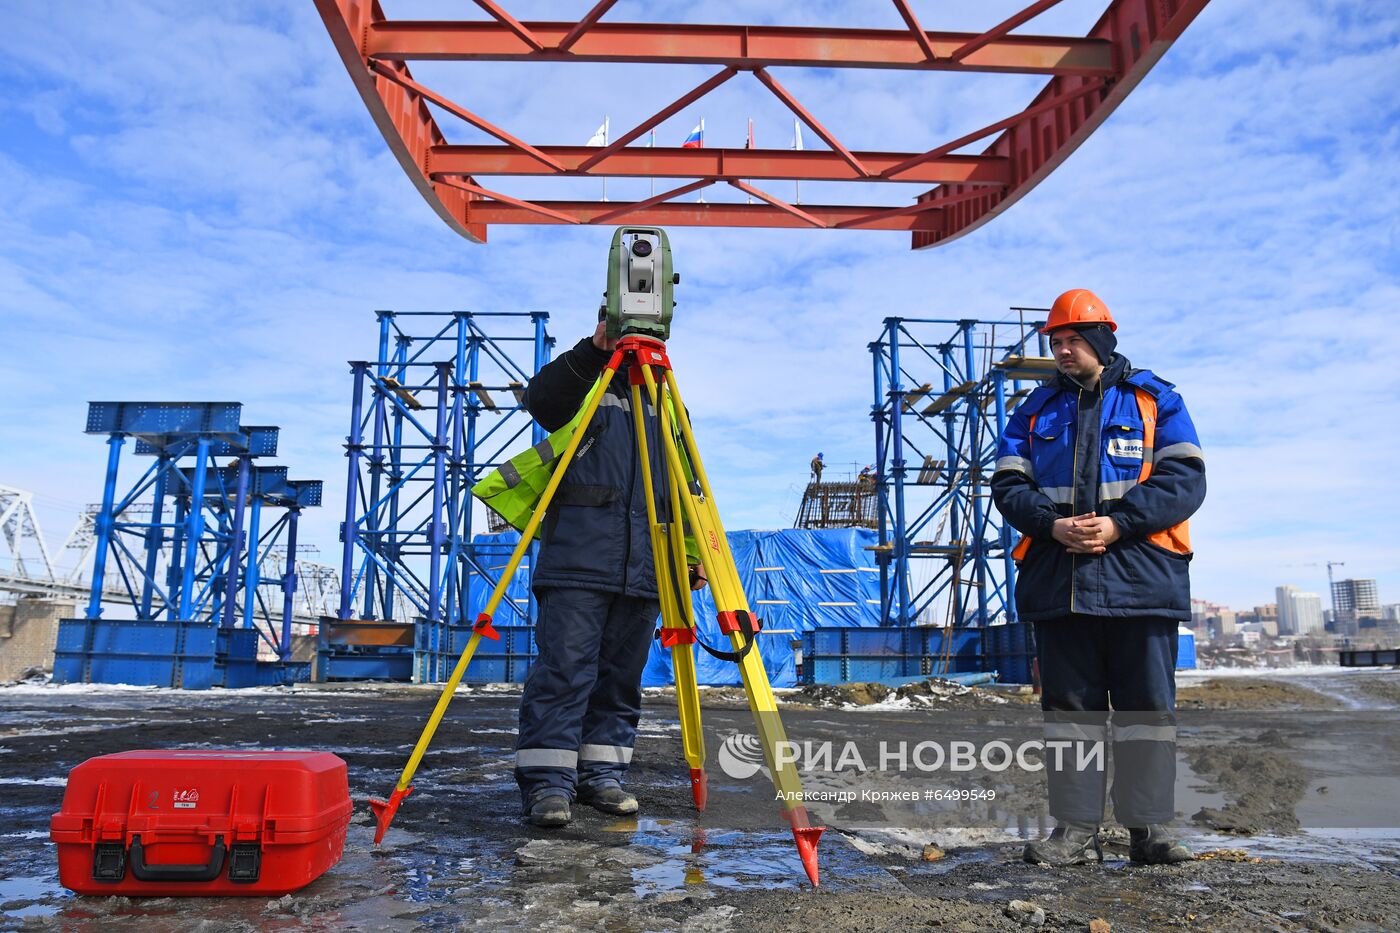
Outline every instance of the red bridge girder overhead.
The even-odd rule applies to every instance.
[[[619,224],[909,230],[914,249],[938,245],[970,232],[1002,212],[1049,174],[1106,119],[1210,0],[1113,0],[1086,37],[1019,36],[1011,31],[1061,1],[1039,0],[980,34],[924,31],[906,0],[891,0],[907,29],[612,23],[601,19],[617,0],[600,0],[579,22],[520,22],[493,0],[474,0],[490,19],[475,21],[389,21],[376,0],[315,0],[328,32],[369,112],[411,181],[447,225],[474,242],[485,242],[489,224]],[[590,62],[711,65],[718,69],[711,77],[603,147],[529,143],[415,80],[407,64],[415,60],[481,62]],[[767,69],[790,66],[1039,74],[1048,81],[1024,110],[921,153],[851,151]],[[764,86],[829,148],[801,150],[651,147],[637,144],[649,131],[720,86],[741,76]],[[630,177],[674,179],[679,183],[646,199],[629,202],[521,199],[482,184],[487,176]],[[935,185],[905,206],[791,204],[759,186],[783,180],[862,183],[919,182]],[[454,145],[443,135],[429,102],[497,139],[500,145]],[[673,199],[715,185],[732,186],[748,196],[748,203],[678,202]],[[991,142],[978,154],[958,152],[985,139]]]

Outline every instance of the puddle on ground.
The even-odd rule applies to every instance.
[[[67,896],[65,890],[58,884],[55,876],[27,875],[0,878],[0,917],[23,919],[52,915],[58,911],[60,905],[54,901]]]
[[[645,863],[632,868],[633,893],[641,897],[703,885],[711,885],[732,890],[790,888],[805,886],[806,878],[793,839],[787,833],[762,833],[707,829],[689,821],[643,818],[619,820],[605,827],[604,832],[627,835],[626,844],[636,858],[639,853]]]
[[[1388,832],[1392,838],[1399,835],[1395,802],[1400,800],[1400,777],[1369,774],[1335,774],[1315,776],[1295,808],[1295,814],[1303,827],[1329,827],[1320,832],[1330,833],[1345,828],[1364,831]]]
[[[1400,861],[1400,833],[1392,829],[1366,829],[1335,828],[1331,829],[1310,829],[1288,836],[1272,835],[1240,836],[1217,834],[1188,835],[1185,840],[1198,854],[1215,849],[1234,849],[1243,851],[1251,856],[1290,862],[1316,862],[1349,864],[1357,867],[1394,869]]]
[[[1308,678],[1302,682],[1309,688],[1340,703],[1347,710],[1390,710],[1395,708],[1395,704],[1365,690],[1367,683],[1392,676],[1388,673],[1365,670],[1352,670]]]

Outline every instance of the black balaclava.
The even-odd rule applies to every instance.
[[[1102,365],[1108,365],[1114,353],[1117,343],[1117,337],[1106,324],[1095,323],[1075,326],[1074,328],[1090,345]]]

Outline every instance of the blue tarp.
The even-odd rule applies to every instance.
[[[760,651],[773,686],[792,686],[797,683],[792,641],[815,627],[874,627],[879,621],[879,574],[869,547],[876,544],[876,532],[867,529],[732,531],[727,536],[750,606],[762,618],[764,631],[755,650]],[[701,684],[736,685],[741,682],[736,664],[714,658],[696,647],[697,679]],[[728,639],[720,634],[709,588],[692,595],[700,636],[712,645],[728,650]],[[473,540],[479,550],[484,544],[501,557],[481,559],[494,579],[519,537],[514,531],[493,535],[479,535]],[[670,652],[654,642],[643,680],[645,687],[672,683]],[[528,596],[528,566],[523,566],[507,593],[524,610]],[[474,581],[468,606],[471,619],[483,608],[491,588]],[[507,614],[499,611],[496,619],[506,625]]]

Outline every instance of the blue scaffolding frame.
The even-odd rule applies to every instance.
[[[886,317],[881,337],[868,345],[873,358],[875,446],[879,503],[877,561],[881,575],[881,624],[891,626],[938,625],[951,628],[980,627],[1017,622],[1014,598],[1016,568],[1011,555],[1016,533],[1003,522],[989,499],[997,442],[1014,407],[1055,370],[1038,329],[1045,309],[1013,308],[1019,321]]]
[[[285,672],[255,671],[257,633],[230,634],[242,628],[237,611],[245,591],[245,505],[274,495],[293,512],[319,498],[319,481],[286,481],[286,468],[261,466],[257,460],[277,455],[278,427],[241,425],[241,404],[234,402],[90,402],[85,434],[107,434],[109,447],[102,502],[94,521],[94,566],[89,600],[83,619],[61,620],[54,674],[58,681],[132,683],[200,689],[214,685],[249,686],[263,674],[281,680]],[[153,458],[127,493],[117,496],[122,450],[128,437],[136,438],[135,455]],[[103,602],[109,572],[116,572],[125,595],[123,608],[135,618],[103,618]],[[229,659],[248,661],[246,677],[230,677]],[[246,561],[256,562],[257,545],[247,548]]]
[[[352,361],[353,390],[350,432],[346,444],[348,478],[342,532],[342,597],[336,619],[324,628],[317,679],[362,678],[433,682],[445,679],[455,659],[457,633],[468,628],[473,581],[495,584],[473,541],[472,485],[501,463],[526,434],[536,444],[546,435],[524,410],[520,400],[530,377],[549,360],[555,340],[546,331],[548,315],[542,312],[407,312],[379,310],[378,356],[373,361]],[[523,622],[530,622],[534,607],[510,605]]]
[[[252,686],[263,682],[257,667],[261,641],[283,666],[291,660],[291,631],[295,576],[296,531],[302,509],[320,505],[321,481],[289,480],[287,466],[249,466],[245,457],[223,468],[210,464],[204,484],[207,509],[218,525],[215,541],[230,541],[227,561],[213,561],[208,542],[199,548],[207,566],[218,569],[212,588],[216,595],[211,614],[219,623],[216,645],[216,680],[224,687]],[[279,611],[274,614],[259,593],[261,566],[272,549],[284,547],[290,562],[288,572],[279,579],[282,598]],[[175,501],[188,511],[195,482],[195,467],[181,467],[182,492]],[[284,510],[265,531],[261,526],[264,507]],[[285,680],[306,680],[310,673],[310,664],[289,673]],[[226,495],[226,489],[239,490],[233,498]]]

